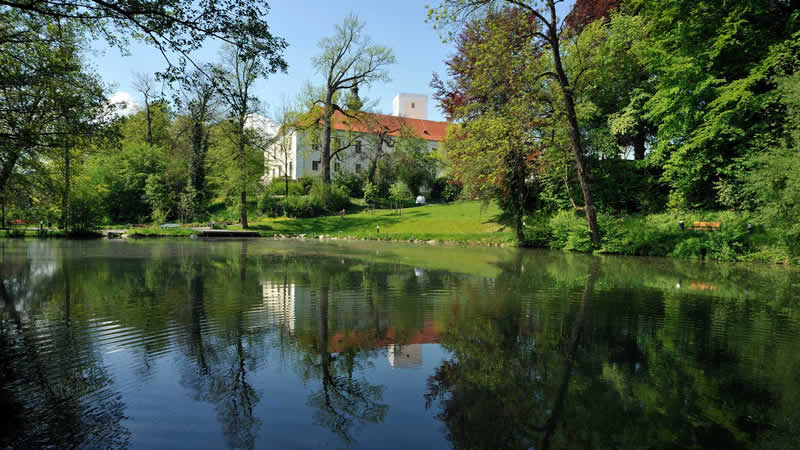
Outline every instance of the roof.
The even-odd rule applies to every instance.
[[[359,118],[353,118],[345,116],[342,112],[337,110],[334,114],[332,124],[333,129],[341,131],[352,131],[366,133],[372,133],[383,131],[392,136],[399,136],[402,128],[407,127],[422,139],[439,142],[446,139],[448,122],[443,122],[409,118],[373,113],[359,113]]]

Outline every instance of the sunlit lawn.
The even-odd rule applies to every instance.
[[[498,223],[500,211],[494,204],[486,208],[476,201],[464,201],[447,204],[436,204],[419,207],[404,209],[401,216],[392,210],[376,210],[374,216],[369,212],[363,212],[341,216],[331,216],[306,219],[277,218],[273,219],[264,217],[250,219],[250,228],[270,234],[301,235],[317,236],[322,235],[361,238],[436,240],[459,241],[511,242],[513,236],[503,224]],[[376,229],[380,225],[380,234]]]

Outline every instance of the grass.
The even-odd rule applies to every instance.
[[[401,216],[391,210],[376,210],[374,215],[367,211],[343,216],[330,216],[305,219],[277,218],[273,219],[262,217],[250,220],[250,229],[260,231],[263,236],[276,236],[276,235],[317,237],[322,235],[343,238],[381,240],[402,240],[441,241],[461,243],[490,244],[509,244],[514,242],[513,233],[499,222],[500,210],[495,206],[483,207],[479,201],[462,201],[446,204],[432,204],[427,206],[404,209]]]
[[[178,228],[141,227],[143,228],[131,228],[128,230],[128,234],[133,237],[188,237],[199,233],[191,229],[182,227]]]

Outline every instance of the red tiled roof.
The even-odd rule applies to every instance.
[[[421,138],[426,140],[440,142],[446,138],[448,122],[442,122],[393,116],[373,113],[360,113],[360,118],[353,118],[345,116],[341,111],[335,111],[333,118],[332,128],[339,131],[372,132],[386,131],[388,135],[397,136],[401,134],[400,130],[405,127],[412,131]]]

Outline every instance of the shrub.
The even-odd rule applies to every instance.
[[[310,176],[302,176],[296,180],[302,188],[302,195],[309,195],[311,188],[314,184],[315,178]]]
[[[266,215],[270,217],[277,217],[283,215],[283,203],[282,199],[277,198],[269,193],[264,193],[259,199],[258,208],[261,213]]]
[[[381,202],[380,191],[377,185],[371,182],[367,182],[363,189],[364,193],[363,197],[367,204],[376,204]]]
[[[414,202],[414,198],[412,192],[404,182],[398,181],[393,184],[390,188],[389,193],[390,199],[396,202],[405,204]]]
[[[339,172],[341,173],[336,173],[333,179],[333,184],[341,189],[351,197],[356,198],[361,198],[364,194],[362,187],[364,183],[363,177],[353,173]]]
[[[275,178],[266,186],[266,193],[273,195],[286,195],[286,184],[284,178]],[[289,195],[294,195],[298,196],[307,194],[303,184],[296,180],[289,180]]]
[[[442,200],[448,202],[454,201],[459,197],[462,188],[458,182],[453,178],[449,176],[445,176],[434,179],[431,188],[431,200]]]
[[[326,212],[335,212],[347,208],[350,204],[350,198],[344,190],[337,186],[326,184],[321,181],[316,181],[312,186],[311,190],[309,195],[315,206]]]
[[[553,239],[550,243],[550,248],[561,249],[571,251],[588,252],[592,251],[591,235],[585,220],[577,215],[576,211],[567,210],[559,212],[550,219],[549,223]]]
[[[308,218],[316,216],[319,208],[311,197],[307,196],[290,196],[286,203],[285,212],[287,216],[295,218]]]
[[[71,194],[69,209],[69,222],[66,232],[74,234],[86,233],[96,230],[99,226],[102,220],[103,214],[103,201],[101,196],[96,187],[84,180],[79,179],[74,188]]]

